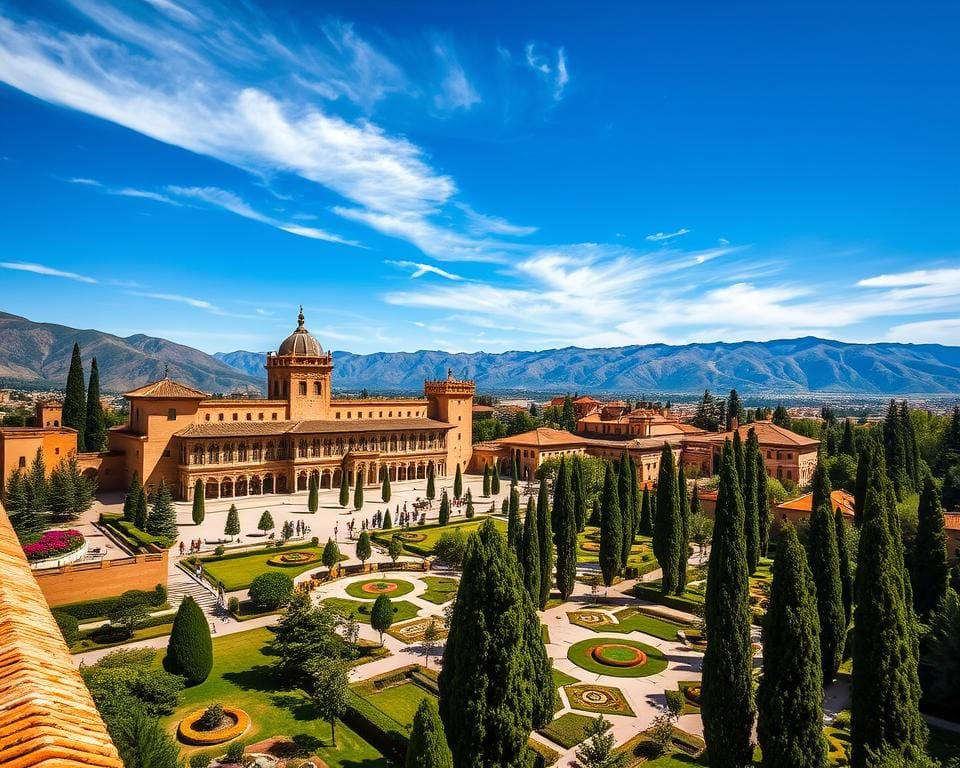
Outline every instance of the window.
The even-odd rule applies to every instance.
[[[274,413],[272,415],[271,413],[272,420],[276,420],[277,419],[277,415],[278,414]]]
[[[25,468],[26,466],[26,457],[22,455],[19,459],[18,464],[19,468]]]
[[[301,381],[298,385],[299,396],[307,396],[307,384],[305,381]]]
[[[56,449],[55,447],[55,455],[59,455],[60,454],[60,450],[58,446]]]
[[[218,421],[223,421],[224,419],[224,415],[225,414],[221,413],[219,414],[218,415]]]
[[[314,395],[317,396],[321,395],[321,385],[319,381],[315,381],[314,384]]]
[[[258,415],[258,420],[264,420],[264,415],[261,411]]]
[[[778,460],[782,458],[782,453],[781,451],[777,451],[776,457]]]
[[[335,412],[335,419],[340,419],[341,415],[339,411]]]
[[[171,408],[167,410],[167,421],[175,421],[177,417],[175,408]]]
[[[787,457],[787,459],[792,459],[792,453],[788,452]]]
[[[252,420],[252,414],[248,412],[246,415],[246,420],[248,421]]]
[[[210,414],[205,414],[205,421],[210,421]]]
[[[788,479],[792,479],[792,472],[789,468],[787,471],[786,469],[786,478]]]
[[[239,414],[237,413],[233,413],[232,417],[233,421],[238,421],[239,418]]]

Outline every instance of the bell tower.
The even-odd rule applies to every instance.
[[[283,341],[275,354],[268,353],[266,361],[268,392],[268,399],[287,401],[287,416],[288,420],[322,419],[327,418],[329,412],[331,379],[333,365],[332,354],[324,351],[319,343],[306,328],[302,305],[298,317],[298,325],[294,332]]]
[[[429,402],[428,409],[428,416],[433,419],[445,422],[455,427],[447,432],[447,456],[446,471],[449,476],[455,473],[457,463],[464,472],[472,455],[472,433],[473,401],[475,390],[474,380],[455,379],[452,374],[452,370],[448,369],[446,379],[430,380],[425,381],[424,392]]]

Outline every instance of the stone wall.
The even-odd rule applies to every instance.
[[[49,605],[54,606],[115,596],[132,589],[153,590],[157,584],[167,585],[168,571],[168,553],[165,549],[162,553],[139,555],[128,558],[73,564],[54,569],[33,571],[34,575]]]

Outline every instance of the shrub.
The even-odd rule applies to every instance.
[[[52,614],[64,638],[65,642],[69,645],[78,640],[80,636],[78,620],[72,615],[60,611],[54,610]]]
[[[311,544],[314,548],[319,546],[319,537],[315,536],[311,538]]]
[[[168,645],[165,665],[169,671],[183,676],[191,686],[204,681],[210,673],[213,663],[212,642],[206,618],[202,610],[191,597],[186,597],[180,606],[175,617]]]
[[[234,596],[228,599],[227,607],[229,612],[235,615],[239,615],[240,611],[240,599]]]
[[[466,537],[461,529],[457,528],[452,531],[446,531],[442,533],[434,549],[434,553],[438,558],[452,566],[458,567],[462,564],[466,549]]]
[[[665,694],[667,709],[675,715],[679,715],[685,703],[685,695],[679,690],[666,690]]]
[[[851,714],[850,710],[842,710],[836,713],[833,724],[836,728],[849,729],[851,724]]]
[[[220,726],[224,719],[224,711],[223,706],[219,703],[213,703],[207,707],[202,716],[197,722],[196,727],[202,730],[213,730]]]
[[[244,744],[238,740],[228,745],[225,758],[225,762],[234,764],[239,763],[243,760],[244,748]]]
[[[213,554],[217,557],[222,557],[225,552],[225,547],[221,544],[216,547]]]
[[[262,610],[274,610],[286,604],[289,600],[293,593],[293,580],[288,574],[277,571],[265,573],[256,577],[251,584],[249,590],[250,599]]]
[[[211,760],[207,756],[200,754],[196,754],[198,755],[193,755],[190,759],[190,768],[207,768]]]

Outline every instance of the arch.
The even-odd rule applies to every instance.
[[[260,495],[262,492],[262,483],[261,479],[259,475],[255,475],[249,479],[249,495]]]
[[[234,486],[232,478],[224,478],[220,484],[220,498],[231,498],[234,494]]]
[[[282,474],[277,477],[276,486],[276,493],[288,493],[287,482],[287,476]]]
[[[308,476],[306,471],[301,471],[297,473],[296,486],[296,491],[303,491],[307,490],[308,480]]]
[[[324,470],[320,473],[319,484],[319,488],[324,489],[332,489],[332,474],[328,470]]]
[[[272,474],[268,474],[263,478],[262,485],[262,494],[272,494],[274,491],[274,479]]]
[[[212,498],[219,498],[219,484],[217,480],[213,479],[208,479],[205,484],[205,497],[209,499]]]
[[[374,485],[378,482],[377,471],[376,466],[372,463],[368,465],[367,478],[366,483],[369,485]]]
[[[238,477],[234,485],[234,492],[237,497],[246,496],[248,495],[248,482],[246,477]]]
[[[335,487],[339,487],[342,481],[342,469],[338,468],[332,470],[331,477],[331,488]]]

